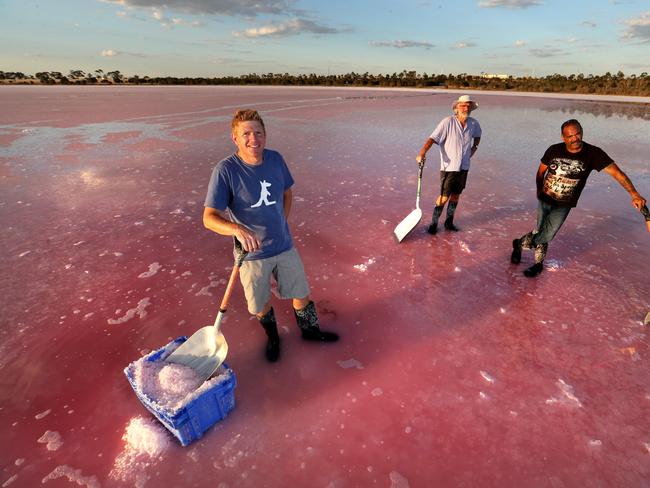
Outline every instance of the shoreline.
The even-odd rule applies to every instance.
[[[608,95],[549,92],[533,92],[517,91],[444,88],[387,87],[339,86],[305,85],[193,85],[133,84],[126,83],[114,84],[56,85],[35,83],[36,84],[18,83],[0,83],[0,89],[10,87],[69,89],[86,88],[138,87],[147,88],[205,88],[222,89],[226,88],[255,89],[263,88],[279,90],[296,89],[339,90],[360,91],[411,92],[439,94],[460,94],[506,96],[577,100],[584,101],[645,104],[650,104],[650,96]]]

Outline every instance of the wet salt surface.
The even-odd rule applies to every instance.
[[[2,484],[14,486],[66,485],[97,486],[368,486],[645,486],[649,477],[650,387],[646,317],[650,307],[648,234],[624,191],[607,174],[593,174],[581,200],[550,247],[546,271],[533,281],[520,274],[533,258],[528,252],[519,267],[509,264],[510,242],[533,227],[535,214],[534,172],[546,146],[557,141],[561,122],[576,116],[585,128],[585,139],[606,149],[646,197],[650,194],[648,106],[581,100],[476,94],[484,135],[455,218],[461,232],[429,236],[425,230],[438,183],[436,157],[430,157],[423,176],[423,222],[398,246],[391,231],[413,208],[418,177],[414,157],[437,121],[448,114],[455,93],[364,90],[200,87],[2,87],[0,95],[0,215],[2,219],[0,369],[4,379],[0,393]],[[234,150],[227,137],[229,115],[239,106],[259,107],[269,130],[268,146],[282,151],[296,180],[290,224],[308,274],[323,326],[341,333],[340,343],[323,345],[301,342],[288,302],[274,301],[282,339],[282,360],[271,366],[263,360],[264,332],[248,315],[240,288],[233,295],[222,329],[229,343],[228,362],[237,375],[236,408],[201,439],[184,449],[141,405],[122,373],[124,366],[174,339],[213,322],[233,262],[229,240],[209,234],[201,225],[202,201],[212,165]]]

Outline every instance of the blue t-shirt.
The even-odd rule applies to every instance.
[[[222,211],[227,209],[233,221],[243,225],[255,233],[262,243],[261,250],[247,254],[246,260],[252,260],[273,257],[292,248],[293,244],[284,210],[284,192],[292,186],[294,181],[282,156],[276,151],[264,149],[262,163],[258,165],[247,164],[238,156],[234,154],[218,163],[212,173],[204,205]]]
[[[464,128],[455,115],[444,118],[437,126],[429,137],[436,142],[439,147],[441,159],[441,171],[452,171],[469,170],[470,166],[470,156],[473,139],[481,137],[482,133],[480,125],[476,119],[468,117]]]

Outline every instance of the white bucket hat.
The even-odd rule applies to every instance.
[[[471,99],[469,95],[462,95],[454,102],[452,106],[452,110],[456,109],[457,104],[462,103],[470,103],[470,110],[476,110],[478,107],[478,103],[475,101]]]

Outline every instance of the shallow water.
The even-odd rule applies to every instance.
[[[650,122],[644,105],[477,94],[483,138],[455,219],[462,232],[431,237],[424,231],[438,183],[435,147],[425,169],[422,223],[398,246],[391,230],[414,208],[417,173],[414,157],[436,123],[448,113],[456,94],[398,91],[233,87],[2,87],[0,99],[0,181],[2,326],[0,330],[2,484],[20,487],[71,480],[87,486],[513,486],[645,486],[650,475],[650,384],[647,329],[642,322],[650,307],[650,236],[624,190],[605,173],[592,175],[581,200],[550,247],[546,270],[533,281],[520,273],[533,257],[526,253],[521,266],[509,265],[510,242],[534,226],[534,176],[545,147],[559,141],[559,124],[573,116],[583,123],[586,141],[602,146],[622,166],[644,197],[650,195]],[[274,302],[283,340],[281,362],[271,366],[263,359],[264,333],[247,314],[240,288],[235,292],[223,329],[230,347],[228,362],[237,375],[236,409],[193,445],[182,449],[172,437],[162,450],[137,449],[122,437],[135,417],[148,417],[121,371],[145,353],[213,322],[232,264],[230,241],[201,228],[202,202],[212,166],[234,149],[227,136],[231,113],[240,106],[259,108],[269,131],[268,146],[284,153],[296,180],[290,224],[309,277],[323,326],[342,334],[338,344],[319,345],[301,342],[287,302]]]

